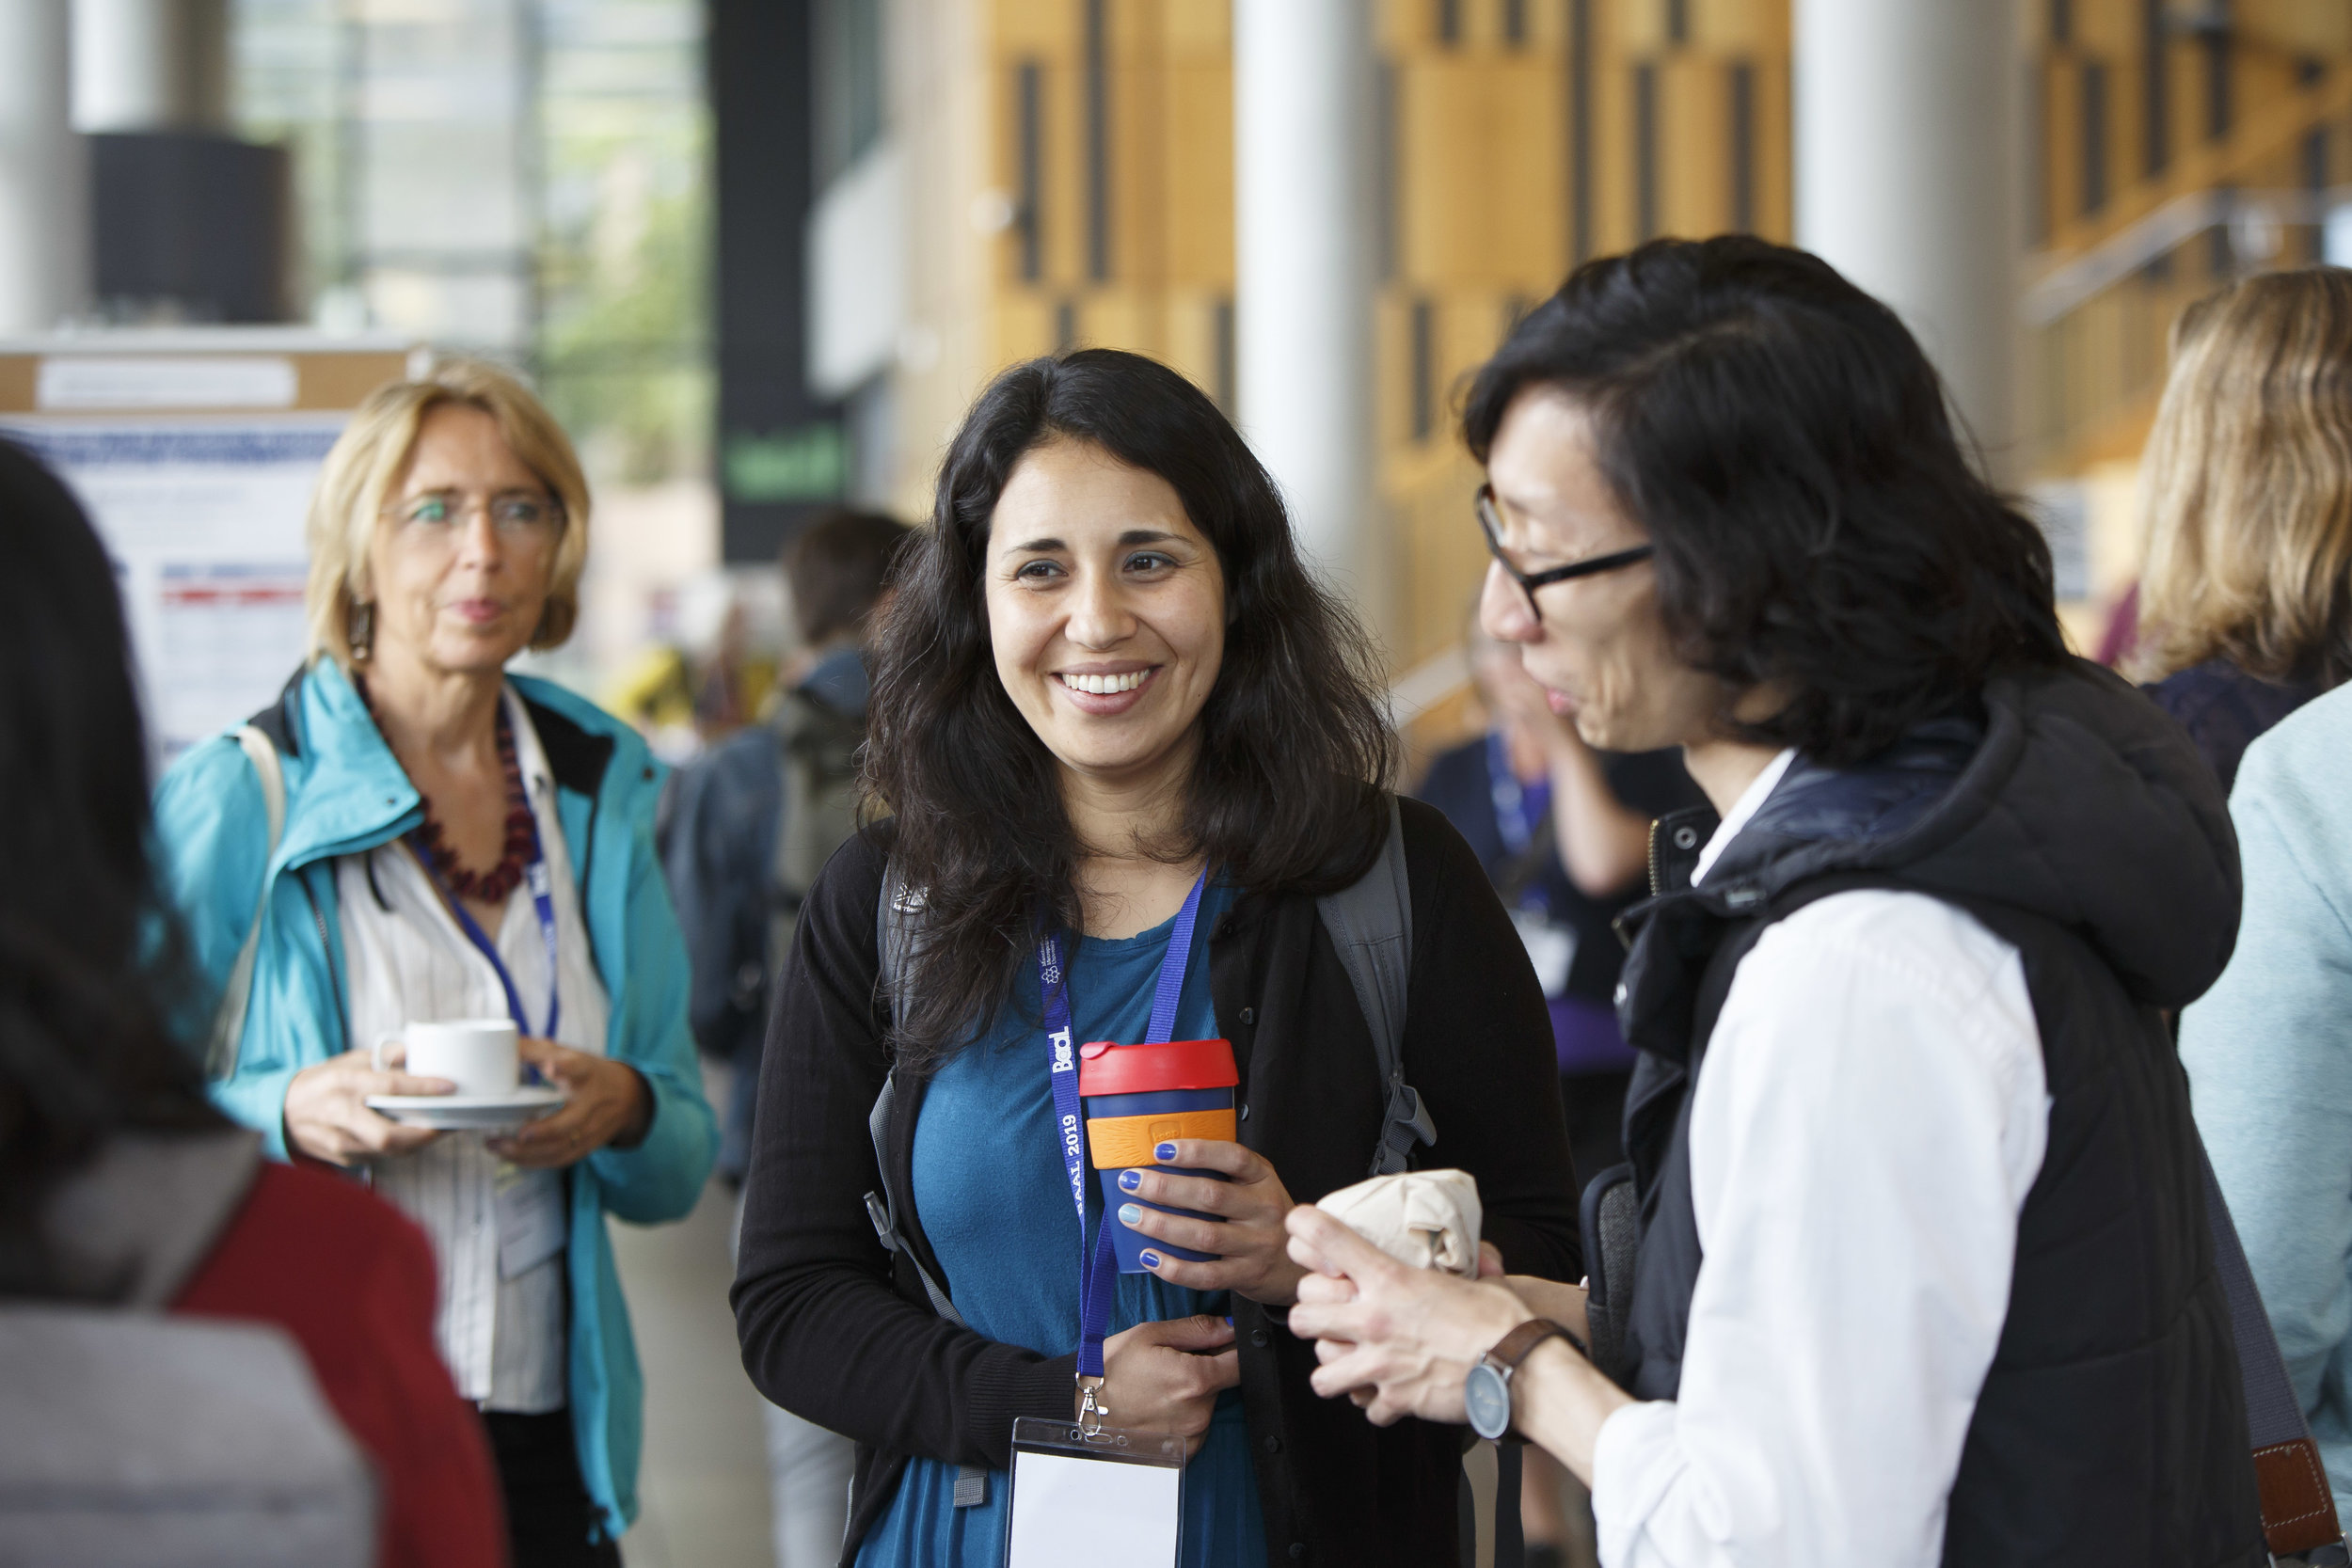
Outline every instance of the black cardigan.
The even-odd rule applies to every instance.
[[[913,1274],[879,1245],[862,1198],[881,1186],[866,1120],[886,1076],[875,924],[887,829],[850,841],[825,868],[803,909],[769,1024],[733,1301],[746,1371],[768,1399],[860,1444],[844,1565],[889,1504],[907,1454],[1005,1469],[1016,1417],[1069,1418],[1075,1363],[990,1340],[934,1315]],[[1511,1271],[1572,1281],[1581,1274],[1575,1182],[1565,1141],[1548,1010],[1521,944],[1471,850],[1436,810],[1408,800],[1402,806],[1414,937],[1403,1061],[1439,1133],[1419,1164],[1471,1171],[1483,1197],[1485,1237],[1501,1247]],[[1216,1018],[1242,1066],[1242,1142],[1270,1159],[1295,1199],[1307,1202],[1367,1176],[1385,1105],[1373,1046],[1345,971],[1307,895],[1243,895],[1210,933],[1210,979]],[[1315,1352],[1285,1328],[1282,1312],[1233,1296],[1242,1389],[1272,1562],[1451,1564],[1457,1559],[1460,1430],[1411,1420],[1375,1430],[1349,1402],[1319,1399],[1308,1385]],[[923,1085],[902,1080],[890,1158],[901,1227],[927,1265],[938,1271],[910,1198],[910,1159]]]

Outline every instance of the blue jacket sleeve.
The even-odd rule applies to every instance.
[[[162,778],[154,802],[154,854],[163,893],[183,936],[191,967],[199,981],[186,1011],[174,1020],[175,1032],[192,1053],[203,1050],[222,990],[253,922],[268,854],[266,810],[260,784],[242,750],[231,739],[215,736],[184,753]],[[262,1133],[271,1157],[285,1160],[283,1105],[288,1083],[300,1067],[259,1041],[248,1040],[231,1078],[209,1085],[210,1096],[225,1115]]]
[[[2233,957],[2214,988],[2182,1015],[2180,1050],[2192,1082],[2194,1111],[2298,1396],[2308,1414],[2321,1411],[2352,1325],[2352,931],[2344,903],[2352,894],[2352,827],[2312,791],[2281,762],[2287,756],[2258,745],[2249,758],[2231,802],[2246,874],[2243,915]],[[2352,1455],[2340,1449],[2326,1455],[2337,1495],[2352,1494]]]
[[[155,792],[153,830],[157,868],[163,893],[184,933],[191,960],[203,984],[204,1026],[252,923],[267,853],[266,812],[261,785],[241,748],[228,737],[215,737],[189,750],[166,772]]]
[[[645,1138],[634,1148],[599,1149],[590,1160],[609,1212],[639,1224],[680,1219],[693,1208],[713,1166],[717,1147],[715,1118],[702,1090],[696,1054],[687,1018],[690,973],[685,944],[659,867],[649,831],[635,835],[627,905],[628,969],[625,1004],[612,1033],[613,1055],[640,1071],[655,1097],[652,1120]]]

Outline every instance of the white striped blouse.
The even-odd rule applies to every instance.
[[[461,1396],[496,1410],[543,1414],[566,1405],[565,1256],[560,1248],[502,1277],[498,1218],[500,1186],[512,1182],[544,1184],[535,1195],[567,1221],[566,1184],[558,1171],[523,1171],[490,1154],[480,1132],[451,1132],[413,1153],[378,1160],[371,1166],[374,1189],[427,1230],[438,1263],[437,1338]],[[509,1016],[505,992],[492,965],[469,941],[405,840],[342,859],[337,864],[338,903],[348,966],[349,1039],[359,1049],[398,1035],[405,1022]],[[546,757],[521,702],[509,686],[503,700],[553,887],[561,999],[557,1042],[585,1052],[604,1052],[610,1003],[588,943]],[[549,983],[543,935],[527,887],[516,887],[492,939],[515,984],[533,1035],[545,1026]]]

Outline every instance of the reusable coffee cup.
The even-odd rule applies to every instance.
[[[1222,1038],[1128,1045],[1094,1041],[1080,1047],[1080,1087],[1090,1156],[1097,1171],[1120,1273],[1147,1274],[1137,1255],[1148,1247],[1170,1258],[1199,1261],[1216,1258],[1138,1234],[1117,1219],[1123,1203],[1219,1223],[1219,1217],[1151,1203],[1119,1189],[1118,1177],[1129,1167],[1226,1180],[1222,1173],[1165,1165],[1153,1159],[1155,1145],[1181,1138],[1235,1141],[1237,1069],[1230,1042]]]
[[[454,1084],[457,1097],[492,1098],[514,1095],[519,1084],[518,1032],[511,1019],[479,1019],[406,1022],[398,1037],[377,1041],[371,1055],[379,1070],[386,1066],[385,1048],[395,1042],[405,1048],[405,1071],[414,1076],[447,1079]]]

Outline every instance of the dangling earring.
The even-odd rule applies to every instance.
[[[373,601],[360,600],[352,602],[348,616],[348,641],[354,663],[365,663],[371,656],[373,637]]]

